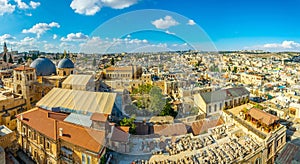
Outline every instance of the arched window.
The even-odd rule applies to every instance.
[[[64,70],[63,72],[63,76],[66,76],[66,72]]]
[[[262,164],[261,159],[262,158],[258,158],[255,160],[255,164]]]

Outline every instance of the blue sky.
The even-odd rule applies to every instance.
[[[209,0],[205,1],[193,0],[80,0],[0,0],[0,41],[2,46],[4,41],[8,42],[9,47],[20,51],[37,50],[52,52],[61,52],[65,50],[74,52],[101,53],[119,51],[135,52],[134,51],[195,49],[204,50],[226,50],[259,49],[271,51],[300,51],[300,14],[299,10],[300,0],[275,1],[267,0],[263,1],[259,0]]]

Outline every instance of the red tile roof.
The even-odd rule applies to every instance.
[[[175,124],[171,124],[159,125],[155,125],[153,126],[154,132],[154,134],[157,134],[165,136],[172,136],[183,135],[187,133],[187,130],[185,124],[181,123],[177,123]]]
[[[68,114],[57,113],[49,111],[42,109],[36,108],[31,110],[30,110],[18,115],[17,118],[27,125],[52,139],[56,140],[59,138],[65,141],[81,147],[94,152],[99,152],[101,149],[104,142],[105,135],[104,131],[95,130],[77,125],[65,122],[63,120]],[[59,129],[62,128],[63,136],[59,136]],[[21,115],[23,116],[23,120],[21,120]]]
[[[107,114],[99,113],[95,112],[97,113],[93,113],[90,119],[94,121],[106,122],[108,117],[108,115]]]
[[[23,123],[45,135],[52,139],[56,140],[57,138],[55,130],[55,124],[56,120],[48,117],[48,111],[43,110],[36,108],[33,109],[18,115],[17,118],[23,122],[21,123]],[[20,119],[21,115],[23,115],[23,120]]]
[[[194,135],[198,135],[206,131],[210,128],[212,128],[216,126],[222,125],[224,123],[222,119],[218,118],[220,119],[209,120],[205,119],[206,120],[201,120],[193,122],[191,126],[192,131]]]
[[[264,111],[257,108],[252,108],[246,113],[248,114],[253,118],[260,121],[265,124],[267,125],[271,125],[272,124],[276,121],[279,120],[279,117],[273,115],[265,112]]]
[[[110,139],[113,141],[122,142],[128,142],[129,138],[129,133],[127,133],[120,129],[116,127],[113,127],[112,134]]]
[[[83,127],[69,123],[68,123],[60,121],[58,123],[57,133],[59,134],[59,129],[62,128],[63,134],[63,136],[59,136],[59,138],[70,143],[77,145],[86,149],[90,150],[94,152],[99,152],[101,149],[104,142],[105,134],[105,132],[103,131],[95,130],[88,128]]]

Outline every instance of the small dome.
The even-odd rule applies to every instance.
[[[74,68],[74,64],[69,58],[65,58],[61,60],[58,64],[58,68]]]
[[[44,57],[40,57],[36,59],[30,64],[31,69],[32,68],[35,68],[36,70],[36,75],[39,76],[49,76],[53,74],[56,74],[56,68],[54,64],[50,59]]]

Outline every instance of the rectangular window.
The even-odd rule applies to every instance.
[[[87,164],[90,164],[91,162],[91,156],[88,155],[87,158]]]
[[[31,139],[32,137],[32,135],[31,130],[28,130],[28,138]]]
[[[82,157],[82,164],[86,164],[86,156],[83,152]]]
[[[26,127],[24,125],[22,128],[22,132],[25,136],[26,134]]]
[[[211,106],[209,106],[209,113],[211,113]]]
[[[46,144],[46,149],[50,149],[51,145],[49,141],[47,141]]]

